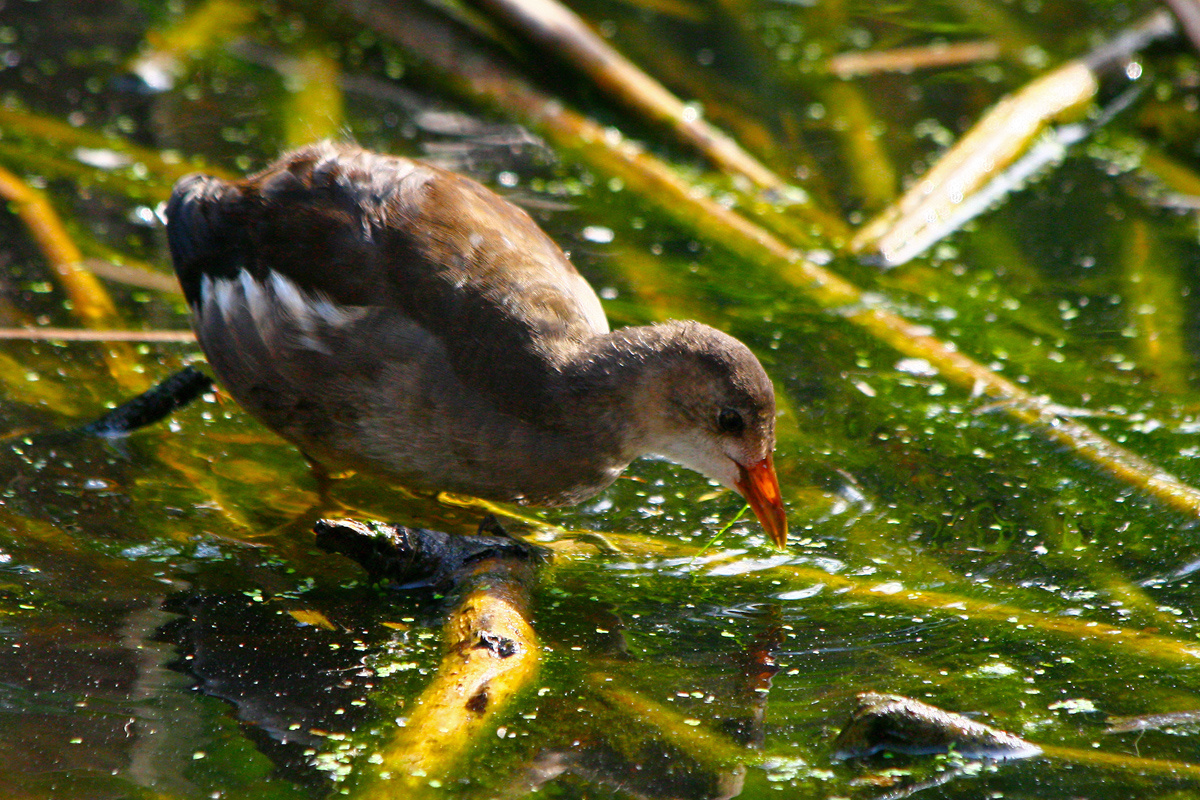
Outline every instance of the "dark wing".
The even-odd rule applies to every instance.
[[[207,275],[214,278],[235,278],[246,262],[250,247],[244,228],[230,219],[240,194],[236,187],[222,180],[198,174],[183,177],[176,185],[166,208],[168,242],[177,276],[189,306],[196,308],[199,304],[202,279]]]
[[[236,184],[195,176],[181,180],[168,206],[170,246],[186,297],[195,308],[205,276],[231,279],[243,270],[262,283],[274,272],[284,276],[309,296],[343,306],[391,308],[401,313],[441,340],[462,381],[496,397],[518,415],[554,400],[537,394],[545,378],[575,347],[608,328],[596,295],[561,252],[525,212],[475,182],[444,170],[402,158],[375,154],[353,147],[325,143],[298,150],[264,171]]]

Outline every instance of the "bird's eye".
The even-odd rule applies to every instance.
[[[737,435],[742,433],[745,427],[745,423],[740,413],[734,409],[728,408],[724,408],[719,411],[717,421],[719,429],[724,432]]]

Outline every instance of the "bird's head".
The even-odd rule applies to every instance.
[[[655,407],[646,433],[648,449],[694,470],[744,496],[773,542],[781,548],[786,545],[787,523],[773,460],[776,409],[773,385],[755,355],[737,339],[700,323],[665,323],[678,328],[669,339],[672,344],[661,353],[660,362],[647,370],[656,388],[649,392]]]

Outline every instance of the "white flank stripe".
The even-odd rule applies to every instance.
[[[262,334],[265,330],[265,326],[269,323],[270,315],[269,301],[266,296],[264,287],[250,275],[249,271],[243,270],[239,273],[239,280],[242,292],[255,326]]]
[[[198,302],[193,306],[192,311],[197,317],[201,317],[206,313],[206,309],[212,298],[214,289],[212,278],[205,273],[201,279]]]
[[[202,276],[199,301],[194,311],[198,319],[218,312],[227,325],[233,325],[237,317],[247,314],[260,338],[269,345],[280,336],[287,336],[288,328],[302,347],[329,354],[330,350],[321,339],[321,329],[342,327],[362,318],[367,312],[366,308],[340,306],[323,295],[314,295],[304,292],[293,281],[273,270],[265,283],[257,281],[248,271],[242,270],[235,279],[215,279],[208,275]]]
[[[269,278],[271,287],[274,291],[277,304],[282,312],[290,316],[306,331],[311,329],[313,312],[309,303],[296,285],[280,273],[272,271]]]
[[[233,280],[220,279],[213,281],[213,290],[212,301],[227,323],[235,316],[241,303],[235,295],[237,287]]]

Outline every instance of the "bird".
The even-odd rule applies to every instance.
[[[459,493],[490,500],[548,506],[576,505],[610,485],[633,460],[645,456],[663,456],[743,495],[774,544],[786,547],[787,522],[774,464],[776,406],[773,385],[758,359],[743,342],[706,324],[677,320],[611,330],[596,292],[527,212],[474,180],[419,160],[374,152],[346,142],[323,141],[291,151],[257,173],[234,182],[198,173],[179,179],[165,209],[168,246],[198,341],[221,386],[248,412],[298,448],[315,468],[372,473],[410,489]]]

